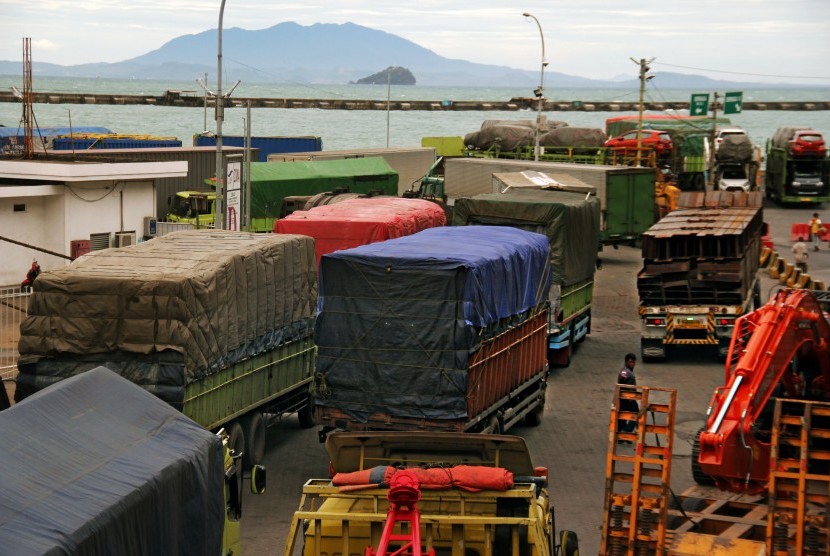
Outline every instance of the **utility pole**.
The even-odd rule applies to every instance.
[[[712,111],[712,122],[710,136],[710,141],[708,167],[708,181],[710,185],[714,187],[715,181],[714,171],[715,151],[715,141],[717,122],[717,116],[718,92],[714,92],[713,96]]]
[[[636,166],[640,168],[641,162],[642,137],[643,123],[644,99],[645,83],[654,76],[647,74],[650,69],[649,65],[656,59],[654,58],[647,60],[641,57],[640,61],[630,58],[634,63],[639,65],[639,77],[640,81],[639,100],[638,123],[636,157],[635,162]]]

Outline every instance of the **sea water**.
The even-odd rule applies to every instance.
[[[422,137],[463,136],[480,128],[483,121],[490,119],[535,119],[536,111],[411,111],[250,108],[250,123],[252,136],[320,136],[325,150],[420,146]],[[102,126],[120,134],[177,137],[186,146],[192,145],[192,136],[204,131],[215,132],[214,110],[210,107],[172,107],[144,105],[35,104],[33,109],[36,126]],[[458,101],[506,101],[515,97],[532,97],[532,91],[517,87],[443,87],[364,85],[345,84],[341,85],[242,83],[232,91],[231,98],[307,98],[372,100],[380,102],[409,100]],[[78,78],[51,78],[34,76],[32,89],[37,92],[162,95],[169,90],[200,97],[205,93],[194,80],[185,82]],[[756,144],[763,146],[779,126],[809,126],[830,135],[830,111],[748,111],[728,116],[732,123],[744,128]],[[564,89],[549,85],[544,93],[553,102],[638,102],[639,89]],[[789,88],[785,89],[743,89],[743,100],[761,102],[790,101],[830,101],[830,88]],[[605,128],[605,119],[636,112],[587,112],[546,110],[544,114],[548,120],[563,121],[573,127]],[[224,135],[243,135],[248,115],[246,107],[226,107],[223,128]],[[651,81],[644,97],[649,102],[689,101],[691,94],[712,91],[660,90]],[[22,105],[14,103],[0,103],[0,124],[11,127],[21,126]],[[20,76],[0,76],[0,86],[22,88]],[[223,93],[227,93],[234,84],[223,84]]]

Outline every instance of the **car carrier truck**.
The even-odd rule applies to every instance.
[[[0,545],[4,554],[71,554],[81,556],[168,554],[204,554],[239,555],[242,500],[242,476],[229,450],[225,433],[213,434],[148,392],[104,367],[98,367],[50,386],[0,413],[3,442],[0,458],[3,472],[0,476]],[[251,486],[256,493],[264,490],[264,468],[253,468]]]
[[[575,556],[579,553],[576,534],[563,530],[556,539],[555,514],[548,488],[548,469],[533,466],[526,442],[518,436],[422,432],[403,434],[389,432],[333,433],[326,441],[332,477],[308,480],[303,487],[299,508],[292,519],[283,556],[293,556],[299,546],[304,556],[323,554],[390,556],[394,554],[510,556]]]
[[[782,204],[818,204],[830,201],[830,160],[825,152],[804,151],[792,148],[791,141],[796,132],[802,128],[784,127],[776,130],[772,138],[767,141],[765,179],[766,197]]]
[[[519,423],[539,425],[544,406],[547,371],[548,292],[552,273],[547,236],[503,226],[432,227],[415,234],[327,254],[321,258],[320,296],[314,336],[318,349],[314,388],[316,422],[321,426],[321,440],[332,430],[404,430],[502,432]]]
[[[552,277],[548,347],[550,364],[560,366],[569,366],[575,344],[584,340],[591,329],[591,312],[600,228],[600,207],[595,188],[568,187],[557,183],[544,173],[530,172],[494,174],[493,178],[501,192],[456,199],[454,208],[453,225],[504,225],[544,234],[550,242]]]
[[[61,269],[41,273],[34,285],[28,315],[21,324],[16,401],[57,382],[103,364],[160,397],[209,430],[227,429],[232,449],[245,455],[246,466],[261,462],[265,449],[265,426],[281,415],[297,411],[302,426],[313,426],[308,390],[314,367],[313,321],[317,290],[317,275],[312,238],[294,235],[267,235],[217,230],[194,230],[171,233],[133,246],[92,252]]]
[[[681,193],[679,203],[680,208],[668,214],[643,234],[642,241],[643,266],[637,277],[641,326],[641,350],[644,359],[665,358],[673,346],[704,345],[715,347],[720,358],[726,358],[736,318],[761,305],[758,271],[763,225],[762,205],[764,196],[759,192],[742,193],[713,191],[708,193]]]

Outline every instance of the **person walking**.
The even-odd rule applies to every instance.
[[[807,273],[808,266],[807,262],[809,255],[807,246],[802,241],[797,241],[792,247],[792,251],[794,259],[795,265],[797,268],[801,269],[802,273]]]
[[[826,231],[818,214],[819,213],[813,213],[813,215],[809,222],[811,239],[814,251],[819,251],[820,235],[824,234]]]
[[[617,383],[625,385],[636,385],[636,377],[634,373],[634,369],[637,359],[635,354],[631,353],[626,353],[624,360],[624,364],[618,374]],[[621,399],[619,403],[619,411],[639,413],[639,406],[636,400],[625,399]],[[637,421],[624,419],[618,419],[617,426],[618,432],[633,433],[636,429]],[[619,440],[618,443],[624,443],[631,444],[632,442],[628,440]]]

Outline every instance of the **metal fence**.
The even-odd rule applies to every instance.
[[[26,317],[31,293],[22,291],[21,287],[0,287],[0,379],[13,379],[17,372],[18,348],[18,342],[20,334],[20,323]]]

